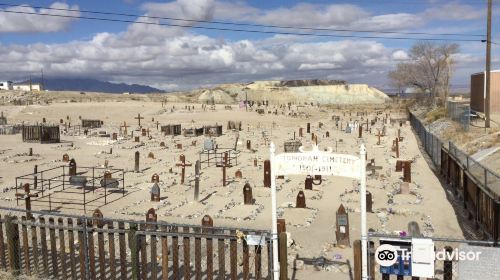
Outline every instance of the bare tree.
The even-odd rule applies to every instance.
[[[423,92],[428,92],[435,105],[438,97],[442,99],[446,107],[446,101],[449,94],[449,85],[453,71],[454,62],[453,55],[457,53],[459,49],[458,44],[444,44],[438,45],[434,43],[426,42],[418,42],[412,46],[409,52],[410,61],[397,64],[396,70],[389,72],[389,78],[392,84],[398,87],[413,87],[417,88]]]

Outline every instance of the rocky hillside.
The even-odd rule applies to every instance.
[[[248,96],[248,100],[257,101],[261,101],[266,100],[273,104],[285,104],[289,102],[298,103],[311,103],[343,105],[352,104],[381,104],[389,100],[388,96],[382,92],[365,84],[348,84],[344,81],[330,80],[295,80],[291,81],[257,81],[247,84],[224,84],[212,89],[205,89],[192,91],[186,95],[198,102],[214,102],[218,104],[223,104],[236,103],[243,100]]]

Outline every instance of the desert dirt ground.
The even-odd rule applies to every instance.
[[[109,168],[125,169],[125,195],[118,193],[108,194],[106,206],[102,188],[87,194],[86,200],[100,198],[86,206],[87,216],[98,207],[105,216],[143,220],[148,209],[155,207],[159,220],[175,223],[200,224],[201,218],[207,214],[214,218],[214,226],[224,226],[263,229],[270,229],[270,189],[264,187],[263,162],[269,156],[269,141],[276,143],[277,153],[283,152],[284,141],[297,137],[308,151],[312,143],[311,134],[306,132],[306,124],[311,123],[311,132],[317,135],[320,149],[331,147],[339,153],[358,154],[361,142],[366,145],[368,163],[372,158],[381,168],[367,178],[367,190],[373,194],[373,212],[368,214],[368,227],[376,231],[394,234],[400,231],[406,231],[408,222],[417,221],[424,235],[463,238],[457,217],[440,182],[425,160],[409,124],[386,124],[386,133],[378,146],[376,132],[384,126],[381,119],[388,113],[393,117],[402,113],[385,111],[378,116],[380,120],[359,138],[357,132],[347,133],[338,129],[332,116],[341,116],[343,126],[352,119],[364,123],[367,116],[356,116],[357,109],[350,116],[341,110],[314,106],[292,107],[293,112],[300,112],[299,117],[288,116],[288,108],[278,109],[278,115],[270,114],[259,115],[234,105],[230,111],[223,105],[216,105],[215,110],[203,109],[201,104],[188,104],[133,101],[128,100],[120,102],[54,103],[50,105],[2,106],[9,123],[36,123],[45,118],[48,123],[59,124],[60,119],[73,125],[80,124],[80,119],[101,119],[104,123],[102,128],[91,130],[88,136],[82,135],[62,135],[60,144],[23,143],[20,135],[0,135],[0,184],[4,192],[0,194],[1,205],[16,207],[15,188],[16,177],[33,172],[34,164],[38,165],[38,171],[69,164],[61,160],[65,153],[75,160],[79,167],[103,167],[107,159]],[[308,262],[295,271],[291,264],[289,275],[297,279],[350,279],[349,270],[352,263],[352,247],[335,246],[335,213],[342,203],[349,213],[350,235],[351,242],[359,238],[360,221],[358,184],[355,180],[339,177],[323,177],[322,183],[311,190],[304,190],[304,176],[287,176],[277,181],[278,191],[277,195],[280,217],[286,219],[286,227],[293,242],[288,251],[290,265],[294,260],[319,259],[335,260],[337,265],[320,267]],[[194,201],[194,165],[207,137],[164,136],[156,127],[157,120],[161,125],[180,124],[185,128],[219,124],[223,126],[223,136],[213,138],[220,148],[237,147],[238,155],[237,164],[227,169],[228,186],[222,186],[222,167],[202,165],[200,183],[200,202]],[[44,199],[34,199],[32,203],[35,210],[54,210],[62,213],[83,214],[82,193],[74,186],[66,186],[67,193],[58,190],[46,191]],[[401,130],[400,159],[412,160],[410,194],[399,194],[403,173],[395,172],[396,158],[390,148],[399,128]],[[150,202],[151,176],[159,174],[161,194],[161,202]],[[128,124],[128,137],[119,136],[115,142],[109,137],[90,136],[102,131],[119,133],[123,121]],[[254,205],[243,205],[243,186],[247,181],[253,189]],[[193,166],[186,167],[186,181],[181,185],[181,168],[176,166],[182,153]],[[306,208],[295,208],[296,196],[300,190],[305,192]],[[141,120],[142,128],[149,128],[151,139],[141,135],[136,117],[138,113],[145,118]],[[242,121],[242,131],[225,129],[228,121]],[[134,172],[134,154],[140,151],[140,172]],[[129,137],[131,132],[140,138],[140,143]],[[242,171],[242,179],[234,178],[237,170]],[[304,129],[304,136],[299,138],[299,127]],[[51,206],[47,201],[47,193],[51,193]],[[251,141],[251,151],[246,148],[247,140]],[[29,148],[33,148],[33,156],[27,155]],[[368,116],[370,120],[376,117],[372,111]],[[194,110],[188,110],[185,106],[194,106]],[[154,154],[154,158],[147,158],[150,152]],[[275,111],[271,105],[266,111]],[[182,149],[177,149],[177,144],[182,144]],[[253,166],[256,158],[259,165]],[[159,145],[163,140],[165,147]]]

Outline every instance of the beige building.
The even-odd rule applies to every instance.
[[[471,109],[478,112],[484,112],[485,78],[484,80],[485,72],[480,72],[471,75],[470,102]],[[490,94],[490,113],[500,113],[500,70],[491,71]]]
[[[30,83],[32,84],[26,83],[22,83],[18,84],[14,84],[13,87],[14,90],[29,91],[42,91],[43,89],[42,85],[39,83]]]

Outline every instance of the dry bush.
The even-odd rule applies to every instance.
[[[439,107],[435,109],[430,111],[425,115],[424,122],[426,123],[430,123],[440,119],[446,117],[446,109],[443,107]]]

